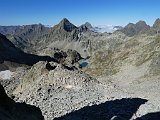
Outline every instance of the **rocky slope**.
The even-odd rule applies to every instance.
[[[98,103],[103,97],[102,92],[102,88],[99,82],[91,77],[78,70],[74,69],[75,70],[71,70],[61,65],[54,63],[38,62],[40,63],[35,64],[23,78],[19,86],[13,91],[13,95],[17,98],[14,99],[17,101],[23,101],[29,104],[34,105],[40,108],[46,120],[50,120],[56,117],[59,117],[64,115],[74,110],[79,109],[84,106],[93,105],[91,104]],[[51,69],[50,69],[46,66],[50,66]]]

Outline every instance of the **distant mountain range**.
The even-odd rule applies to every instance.
[[[21,25],[17,26],[0,26],[0,33],[5,35],[10,34],[17,34],[18,31],[18,33],[21,32],[22,29],[25,29],[30,27],[30,29],[32,29],[31,27],[33,27],[33,29],[38,29],[35,27],[39,26],[40,27],[47,28],[47,29],[51,28],[50,26],[39,24],[35,24],[31,25],[27,25],[19,26]],[[98,32],[102,33],[107,32],[113,32],[115,31],[123,28],[122,26],[106,25],[100,25],[94,26],[92,25],[88,22],[86,22],[86,23],[80,26],[81,30],[83,29],[83,30],[87,28],[92,31],[94,32]],[[68,22],[66,21],[68,21],[65,17],[63,20],[65,24],[66,28],[64,28],[65,30],[70,31],[71,31],[73,26],[73,29],[75,26],[76,28],[76,26],[72,24],[73,25],[69,24],[71,25],[70,27]]]
[[[153,26],[151,26],[147,25],[145,21],[140,21],[135,24],[134,23],[130,23],[124,27],[118,26],[96,26],[98,27],[93,26],[88,22],[80,26],[76,26],[70,22],[70,21],[65,18],[62,20],[56,25],[52,27],[47,27],[41,24],[37,24],[20,26],[0,26],[0,33],[4,34],[16,47],[28,53],[37,54],[41,53],[42,50],[48,53],[52,50],[49,50],[54,48],[65,49],[72,49],[76,50],[81,53],[88,54],[87,52],[91,51],[93,50],[93,44],[95,44],[94,46],[95,48],[94,49],[97,49],[97,45],[92,41],[94,40],[96,35],[96,39],[100,39],[101,35],[97,33],[102,33],[106,32],[105,36],[109,33],[120,32],[130,37],[143,33],[144,34],[155,34],[159,33],[160,25],[160,19],[156,20]]]
[[[116,31],[120,31],[124,33],[129,36],[134,36],[134,35],[139,33],[140,32],[145,32],[149,30],[152,30],[149,32],[155,32],[155,28],[156,29],[160,27],[160,19],[158,18],[155,22],[153,26],[151,26],[147,25],[145,21],[140,21],[134,24],[135,23],[130,23],[124,27],[120,26],[108,25],[98,25],[94,26],[87,22],[78,27],[69,22],[65,17],[61,22],[63,21],[65,28],[64,28],[67,32],[71,32],[73,29],[78,28],[79,28],[80,31],[85,31],[89,30],[93,32],[97,32],[102,33],[106,32],[111,33]],[[51,29],[53,28],[45,25],[39,24],[34,24],[32,25],[14,26],[0,26],[0,33],[6,35],[10,34],[17,35],[22,34],[24,31],[27,34],[33,31],[34,32],[39,32],[40,35],[42,31],[42,34],[47,33],[48,33],[49,29]],[[27,30],[31,30],[29,31],[27,33]],[[25,37],[27,36],[23,34]],[[34,34],[36,33],[31,33]]]

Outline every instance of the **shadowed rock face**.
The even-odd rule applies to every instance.
[[[24,52],[14,46],[15,45],[11,43],[4,35],[0,34],[0,61],[9,61],[22,64],[31,65],[32,65],[40,61],[56,61],[55,59],[48,56],[39,56],[31,54],[24,53]]]
[[[12,99],[7,96],[4,89],[2,85],[0,85],[0,120],[44,120],[44,119],[41,112],[39,108],[29,105],[28,105],[24,103],[15,103]]]
[[[137,120],[159,120],[160,118],[160,112],[157,112],[153,113],[149,113],[141,117],[136,119]]]
[[[68,114],[59,118],[53,119],[56,120],[128,120],[135,114],[138,109],[140,105],[141,105],[148,101],[144,99],[136,98],[129,99],[123,98],[125,99],[110,101],[108,101],[99,105],[88,106],[81,109]]]

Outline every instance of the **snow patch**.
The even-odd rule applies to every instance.
[[[1,71],[0,74],[0,79],[4,80],[8,79],[12,79],[11,78],[13,74],[10,70],[4,70],[6,71]]]
[[[66,89],[70,89],[74,86],[70,85],[66,85],[65,87]]]

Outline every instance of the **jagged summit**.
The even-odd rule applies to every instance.
[[[64,18],[64,20],[63,18],[57,26],[61,29],[64,29],[65,31],[70,32],[77,28],[74,24],[73,24],[66,18]]]
[[[160,18],[156,19],[156,20],[153,25],[153,28],[160,28]]]

